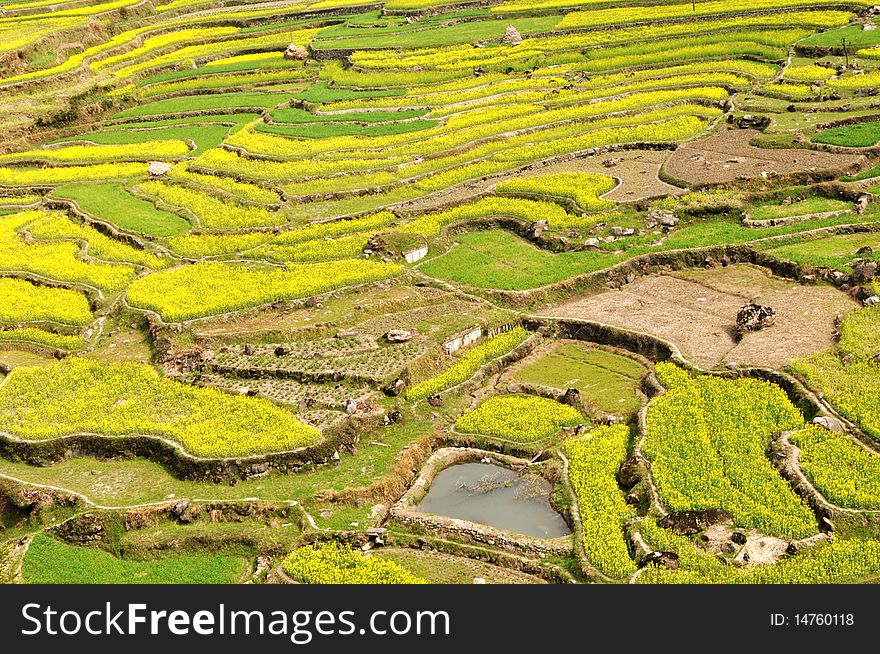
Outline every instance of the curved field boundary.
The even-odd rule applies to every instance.
[[[504,306],[523,308],[554,304],[579,295],[589,294],[610,288],[618,288],[642,276],[686,269],[741,263],[752,264],[770,269],[777,276],[805,283],[810,275],[828,281],[834,281],[831,269],[780,259],[755,249],[755,245],[825,235],[880,231],[880,224],[853,223],[758,239],[743,244],[710,246],[643,254],[602,269],[590,272],[547,285],[524,290],[504,290],[479,288],[456,282],[431,277],[419,271],[425,277],[476,297],[481,297]],[[460,222],[446,227],[446,233],[453,229],[484,228],[496,227],[509,230],[521,236],[527,233],[529,224],[519,219],[502,217],[492,217]],[[557,237],[554,242],[540,238],[528,240],[552,252],[566,250]]]
[[[157,237],[144,233],[123,230],[111,222],[99,219],[82,209],[76,201],[49,196],[46,202],[47,209],[64,211],[73,214],[85,225],[93,228],[108,237],[121,242],[134,248],[152,254],[165,254],[172,258],[180,258],[163,246],[155,243],[155,247],[161,252],[154,252],[147,248],[140,239],[151,241],[159,240]],[[128,264],[133,266],[144,267],[137,264]],[[147,201],[146,197],[136,196]],[[179,210],[174,212],[180,214]]]
[[[400,276],[357,284],[353,284],[301,297],[284,300],[273,300],[260,304],[222,313],[210,314],[176,322],[172,321],[165,321],[157,311],[150,309],[136,306],[128,303],[125,290],[121,292],[120,304],[134,312],[144,315],[156,328],[171,325],[193,325],[203,322],[242,316],[260,312],[266,308],[280,303],[291,306],[300,306],[310,299],[321,299],[326,301],[335,294],[354,289],[359,290],[378,285],[397,284],[401,282],[401,277],[407,273],[404,269]],[[223,263],[246,262],[253,261],[247,259],[231,260]],[[266,264],[281,269],[285,264]],[[182,267],[184,264],[163,270],[167,271]],[[267,263],[259,259],[259,263]]]
[[[849,519],[861,517],[865,523],[880,524],[880,509],[860,509],[843,507],[832,502],[810,481],[799,465],[799,459],[800,449],[790,441],[790,432],[783,432],[776,437],[772,445],[775,456],[771,457],[778,471],[789,483],[794,490],[807,501],[816,514],[824,520],[834,521],[840,519]],[[858,444],[876,454],[876,450],[871,450],[859,442]],[[850,435],[845,435],[852,439]]]
[[[145,458],[161,464],[181,480],[221,482],[255,478],[276,470],[286,473],[298,471],[307,466],[328,464],[338,459],[340,449],[353,449],[358,440],[358,428],[347,430],[341,429],[316,444],[290,451],[231,458],[202,458],[190,454],[178,443],[161,437],[141,434],[110,436],[93,433],[78,433],[41,441],[24,440],[6,432],[0,432],[0,456],[15,461],[23,461],[31,465],[45,465],[83,454],[101,458],[124,457],[136,457]]]
[[[614,583],[615,580],[601,572],[593,566],[586,555],[583,542],[583,528],[577,496],[571,484],[569,472],[570,462],[559,448],[556,453],[561,458],[563,465],[563,479],[568,493],[575,500],[571,502],[570,510],[573,536],[575,541],[574,550],[575,555],[581,568],[591,580],[598,580],[607,583]]]
[[[653,361],[669,360],[696,374],[717,376],[725,378],[752,377],[773,383],[781,388],[793,403],[809,420],[817,416],[830,416],[839,419],[847,428],[845,435],[879,456],[878,445],[849,420],[845,419],[794,376],[785,372],[756,367],[724,371],[704,370],[685,360],[673,344],[651,335],[587,321],[548,318],[542,323],[561,337],[607,344],[633,351]],[[809,482],[796,463],[796,448],[782,434],[774,440],[769,451],[770,459],[795,492],[807,502],[813,510],[820,525],[826,527],[831,519],[861,517],[863,522],[880,522],[880,510],[847,509],[831,503]],[[651,509],[664,516],[668,513],[661,503],[658,490],[649,469],[647,474]],[[645,405],[638,413],[638,436],[633,454],[639,454],[647,434],[646,418],[649,405]],[[655,396],[665,391],[653,376],[649,374]],[[530,318],[529,323],[538,324],[542,319]],[[772,456],[774,451],[780,452],[782,456]]]

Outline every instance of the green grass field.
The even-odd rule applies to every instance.
[[[125,130],[115,129],[90,133],[82,137],[71,137],[64,140],[71,141],[83,140],[100,144],[136,144],[159,139],[179,140],[192,141],[197,147],[191,151],[190,156],[195,156],[206,150],[219,145],[230,131],[230,128],[222,125],[188,125],[188,126],[157,128],[142,130],[129,129]]]
[[[870,147],[880,142],[880,121],[869,121],[871,122],[857,123],[823,130],[812,137],[813,143],[822,143],[847,147]]]
[[[858,48],[880,44],[880,34],[875,30],[864,30],[861,25],[853,25],[821,32],[808,37],[800,42],[803,45],[813,46],[842,48],[842,42],[845,38],[847,47]]]
[[[547,285],[578,274],[601,267],[602,255],[588,252],[553,254],[538,248],[517,236],[504,230],[485,230],[462,234],[448,253],[429,261],[420,267],[425,274],[483,288],[496,288],[510,290],[521,290]]]
[[[247,560],[237,557],[207,553],[198,555],[171,556],[145,561],[130,561],[117,558],[106,552],[94,548],[68,545],[42,535],[36,535],[29,546],[23,567],[23,575],[26,583],[37,584],[226,584],[240,582],[248,569]]]
[[[836,211],[842,211],[853,208],[851,203],[839,200],[816,197],[812,197],[802,200],[793,202],[788,205],[773,203],[760,204],[751,209],[749,213],[751,218],[755,220],[766,220],[808,215]]]
[[[648,372],[643,365],[631,358],[575,344],[563,344],[542,358],[519,369],[514,375],[514,380],[532,384],[548,386],[562,390],[573,388],[578,389],[583,397],[603,411],[616,414],[627,414],[636,411],[641,405],[641,400],[635,392],[640,380]]]
[[[359,136],[363,137],[388,136],[426,130],[436,126],[439,121],[431,120],[416,120],[401,122],[381,123],[373,125],[362,125],[342,122],[322,124],[307,123],[297,125],[279,124],[261,125],[256,131],[295,138],[327,138],[345,136]]]
[[[831,267],[843,271],[851,270],[851,264],[857,257],[856,252],[865,247],[870,247],[880,251],[880,233],[858,233],[852,234],[838,235],[816,239],[796,239],[792,241],[788,241],[783,245],[766,249],[769,254],[784,259],[795,261],[802,264]],[[877,253],[867,255],[858,255],[858,258],[877,258]]]
[[[140,232],[158,237],[174,236],[189,231],[191,225],[187,220],[175,213],[157,209],[153,203],[139,198],[129,193],[122,184],[109,183],[78,184],[59,187],[52,192],[55,197],[74,201],[82,210],[98,219],[114,224],[127,231]]]
[[[290,93],[227,93],[220,95],[205,95],[187,96],[164,99],[131,108],[120,112],[112,116],[113,119],[154,116],[202,111],[213,111],[240,108],[272,108],[290,99]]]

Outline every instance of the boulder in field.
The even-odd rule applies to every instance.
[[[773,308],[752,302],[742,306],[738,312],[736,319],[736,330],[741,335],[747,332],[758,331],[771,326],[775,323],[776,313]]]
[[[306,61],[309,57],[309,53],[307,49],[301,46],[291,43],[284,52],[283,58],[287,60],[300,61]]]
[[[523,39],[520,33],[513,25],[509,25],[506,29],[503,37],[502,38],[502,42],[506,44],[513,45],[518,45],[522,43]]]
[[[411,331],[403,329],[390,329],[385,336],[386,340],[391,343],[403,343],[409,341],[414,337]]]
[[[713,525],[727,523],[732,521],[731,515],[721,508],[712,508],[703,510],[689,510],[672,512],[663,517],[658,523],[661,527],[674,530],[685,535],[692,535],[704,530]]]

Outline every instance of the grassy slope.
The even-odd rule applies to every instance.
[[[630,358],[596,349],[592,349],[573,344],[559,346],[554,352],[518,370],[514,378],[519,381],[562,389],[577,388],[583,396],[603,410],[613,413],[629,413],[639,408],[641,402],[635,392],[639,380],[647,371],[642,365]]]
[[[187,232],[191,227],[188,221],[174,213],[157,209],[153,203],[131,195],[122,184],[112,183],[84,184],[63,186],[52,192],[55,197],[72,200],[78,204],[81,209],[97,218],[114,224],[125,230],[144,233],[158,237],[172,236]]]
[[[271,475],[260,479],[244,481],[234,486],[205,484],[178,480],[160,465],[144,459],[99,461],[91,457],[74,458],[49,467],[35,467],[0,459],[0,473],[34,483],[61,487],[84,495],[93,502],[106,506],[124,506],[165,500],[170,495],[195,499],[241,499],[255,497],[266,500],[308,499],[321,489],[341,490],[347,487],[367,486],[389,472],[402,449],[430,430],[428,421],[416,421],[392,427],[375,435],[375,440],[386,445],[362,444],[356,454],[343,457],[339,464],[296,475]]]
[[[233,583],[241,579],[247,570],[247,562],[240,558],[214,554],[174,556],[149,561],[135,562],[116,558],[106,552],[94,548],[73,546],[58,542],[42,535],[36,535],[28,550],[23,567],[23,576],[27,583],[71,584],[86,583],[113,584],[155,584],[181,583],[220,584]]]

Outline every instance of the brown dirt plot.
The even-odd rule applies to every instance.
[[[865,158],[860,154],[835,154],[805,149],[763,149],[748,144],[758,132],[752,129],[730,129],[682,145],[669,158],[663,167],[665,173],[690,185],[707,184],[730,182],[740,177],[752,178],[761,177],[763,173],[785,176],[799,173],[828,174],[834,172],[842,172],[853,167]]]
[[[748,265],[734,265],[724,268],[682,271],[674,274],[642,277],[618,290],[611,290],[544,309],[539,315],[588,320],[655,335],[676,345],[684,357],[703,369],[730,363],[776,368],[781,368],[794,358],[811,354],[827,348],[833,343],[837,317],[859,305],[837,289],[826,286],[805,286],[775,277],[766,269]],[[748,333],[737,344],[733,333],[737,311],[745,303],[754,298],[777,311],[776,324],[761,331]]]

